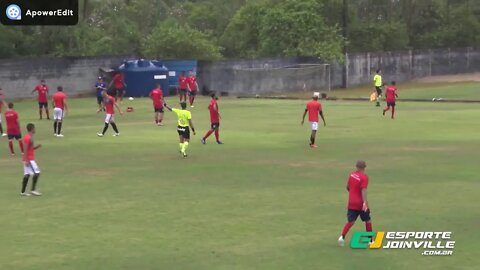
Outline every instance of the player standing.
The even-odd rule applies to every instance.
[[[395,110],[396,102],[396,98],[398,98],[397,92],[396,83],[395,81],[392,81],[390,87],[389,85],[386,89],[386,97],[387,107],[383,110],[383,114],[385,117],[385,113],[390,110],[390,106],[391,108],[392,106],[391,119],[394,119]]]
[[[0,87],[0,136],[5,137],[8,135],[5,133],[4,132],[2,124],[2,117],[3,107],[5,104],[5,97],[3,93],[3,91]]]
[[[157,84],[155,89],[152,90],[149,95],[151,98],[153,102],[154,111],[155,115],[155,122],[157,126],[163,126],[162,122],[163,120],[164,111],[163,104],[163,92],[159,84]]]
[[[48,93],[49,89],[47,83],[46,85],[46,81],[42,79],[38,85],[32,91],[32,93],[37,92],[38,96],[39,112],[40,120],[42,120],[43,116],[43,110],[41,109],[44,109],[48,120],[50,119],[49,117],[48,104]]]
[[[215,94],[216,93],[212,93],[211,96],[211,100],[209,105],[208,108],[210,112],[211,128],[205,135],[201,140],[202,144],[206,144],[206,139],[213,133],[215,133],[216,140],[217,144],[224,144],[220,141],[219,136],[220,117],[218,103],[217,101],[218,99]]]
[[[187,75],[186,77],[185,71],[182,71],[182,72],[178,79],[179,89],[179,96],[180,102],[186,102],[187,91],[189,91],[188,80]]]
[[[355,222],[359,215],[363,222],[365,222],[366,229],[367,233],[372,231],[372,226],[370,214],[370,210],[368,204],[367,197],[368,177],[365,173],[366,166],[366,162],[362,160],[358,160],[356,164],[356,171],[352,172],[349,177],[347,185],[347,190],[349,194],[347,217],[347,221],[338,240],[339,245],[343,246],[345,241],[345,237],[348,232]]]
[[[382,80],[381,69],[377,69],[376,72],[376,73],[373,79],[374,84],[376,93],[377,93],[376,100],[376,106],[379,107],[380,107],[380,103],[379,101],[382,94],[382,88],[383,84]]]
[[[64,115],[65,112],[66,114],[68,109],[66,101],[66,96],[63,92],[63,87],[58,85],[57,90],[57,91],[52,97],[54,112],[53,119],[54,117],[54,136],[59,137],[64,137],[64,136],[61,132]]]
[[[39,144],[34,146],[34,141],[33,137],[35,133],[35,128],[34,124],[30,123],[27,126],[27,134],[25,137],[26,152],[23,156],[24,168],[24,175],[22,183],[22,187],[20,195],[23,196],[28,196],[32,195],[37,196],[43,195],[39,192],[38,192],[36,188],[40,174],[40,169],[35,161],[34,152],[42,146]],[[33,176],[33,180],[32,184],[31,193],[26,193],[27,186],[30,176]]]
[[[189,76],[187,80],[188,84],[188,88],[189,102],[192,109],[194,106],[194,101],[197,94],[198,86],[197,79],[192,70],[189,73]]]
[[[15,155],[14,149],[13,146],[13,139],[17,139],[22,155],[24,152],[24,148],[22,140],[22,136],[19,122],[19,118],[18,114],[14,109],[14,104],[10,102],[9,104],[8,102],[8,109],[5,113],[5,117],[7,126],[7,133],[9,144],[9,148],[12,156]]]
[[[318,128],[319,117],[318,116],[320,115],[324,124],[325,127],[326,125],[325,119],[324,117],[321,104],[318,101],[319,94],[315,93],[310,101],[307,103],[306,108],[303,115],[301,124],[303,125],[304,124],[304,120],[307,113],[308,111],[309,116],[309,120],[311,124],[311,128],[312,130],[310,140],[310,147],[313,148],[317,148],[317,145],[315,143],[316,135]]]
[[[101,111],[103,108],[103,99],[102,92],[107,89],[106,83],[104,81],[102,77],[98,77],[97,81],[95,85],[96,93],[98,108],[97,113]]]
[[[122,115],[124,114],[123,113],[116,103],[115,98],[111,96],[108,95],[106,91],[103,91],[102,93],[104,100],[106,116],[105,121],[105,125],[103,130],[102,133],[97,133],[98,137],[103,137],[104,135],[108,129],[109,125],[111,125],[115,132],[113,136],[119,136],[120,134],[116,125],[114,117],[115,111],[115,107],[117,108],[118,112]]]
[[[125,89],[126,85],[124,81],[124,77],[122,73],[121,72],[117,72],[113,77],[111,82],[110,83],[109,87],[110,89],[113,83],[115,90],[115,100],[116,102],[119,98],[121,103],[122,102]]]
[[[170,108],[165,102],[164,106],[170,111],[172,111],[178,116],[178,124],[177,131],[179,135],[179,139],[180,141],[179,145],[180,147],[180,151],[185,159],[187,155],[186,151],[189,145],[190,137],[190,126],[195,136],[196,134],[195,129],[192,120],[192,116],[190,111],[186,110],[187,104],[184,102],[180,103],[182,109]]]

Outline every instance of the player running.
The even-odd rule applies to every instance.
[[[110,83],[108,88],[111,88],[113,83],[115,90],[115,100],[116,102],[119,98],[121,103],[123,101],[123,97],[126,85],[124,81],[124,77],[122,73],[121,72],[117,72],[113,77],[111,82]]]
[[[46,85],[46,81],[42,79],[38,85],[32,90],[32,94],[37,91],[38,96],[39,112],[40,120],[42,120],[43,116],[43,110],[44,108],[48,121],[50,118],[49,119],[48,102],[48,93],[49,89],[47,83]]]
[[[103,110],[103,99],[102,92],[105,90],[107,90],[107,86],[102,77],[98,77],[97,81],[95,84],[96,93],[98,108],[97,113]]]
[[[349,194],[347,217],[348,222],[346,223],[338,240],[338,244],[341,246],[344,246],[345,238],[346,235],[355,222],[359,215],[363,222],[365,222],[366,229],[367,233],[372,231],[372,226],[369,207],[367,199],[367,188],[369,179],[365,172],[366,166],[366,162],[362,160],[358,160],[356,164],[356,171],[352,172],[349,177],[347,185],[347,190]]]
[[[34,139],[33,139],[35,132],[35,128],[34,124],[30,123],[27,126],[27,134],[25,137],[26,152],[23,156],[24,170],[24,175],[22,183],[22,187],[20,195],[23,196],[28,196],[32,195],[37,196],[43,195],[36,189],[39,177],[40,177],[40,170],[35,160],[35,151],[41,147],[42,144],[34,145]],[[33,180],[31,189],[31,193],[26,193],[27,186],[30,176],[33,176]]]
[[[164,114],[163,101],[163,92],[159,84],[157,84],[155,89],[152,90],[149,95],[151,98],[153,102],[154,111],[155,115],[155,122],[157,126],[163,126],[163,122],[162,124]]]
[[[219,136],[220,117],[218,103],[217,101],[218,99],[215,94],[216,93],[212,93],[211,96],[211,100],[209,105],[208,108],[210,112],[211,128],[205,135],[201,140],[202,144],[206,144],[206,139],[213,133],[215,133],[216,140],[217,144],[224,144],[220,141]]]
[[[19,117],[18,113],[14,110],[14,104],[10,102],[9,104],[8,102],[8,109],[5,113],[5,117],[7,126],[7,133],[9,144],[9,148],[12,156],[15,155],[14,149],[13,146],[13,139],[17,140],[22,154],[24,153],[24,146],[22,140],[22,136],[19,121]]]
[[[120,114],[121,115],[123,115],[123,113],[117,104],[114,97],[108,95],[106,91],[103,91],[102,93],[104,100],[106,116],[105,120],[105,124],[104,128],[102,132],[96,134],[100,137],[103,137],[108,129],[109,125],[111,125],[115,132],[113,136],[119,136],[120,134],[116,125],[114,117],[115,111],[115,106]]]
[[[4,132],[2,124],[2,116],[3,108],[5,104],[5,97],[3,93],[3,91],[0,87],[0,136],[5,137],[8,135],[5,133]]]
[[[189,73],[189,77],[187,78],[188,88],[189,101],[191,108],[194,108],[194,101],[197,94],[198,86],[197,79],[192,70]]]
[[[54,109],[54,115],[53,113],[54,122],[53,127],[54,125],[54,136],[62,138],[64,136],[61,132],[64,115],[65,114],[66,114],[68,109],[66,101],[67,97],[64,93],[63,91],[63,87],[62,86],[58,86],[57,88],[57,92],[52,96],[52,101]]]
[[[317,145],[315,143],[316,135],[318,128],[319,117],[318,116],[320,115],[324,124],[325,127],[327,125],[326,124],[322,109],[320,102],[318,102],[319,94],[315,93],[310,101],[307,103],[306,108],[303,115],[301,124],[303,125],[304,123],[305,117],[308,111],[309,116],[309,120],[311,124],[311,128],[312,130],[310,140],[310,147],[313,148],[317,148]]]
[[[391,119],[394,119],[395,110],[396,102],[396,98],[398,98],[397,92],[396,83],[395,81],[392,81],[390,87],[389,85],[386,89],[386,97],[387,107],[383,110],[383,114],[385,117],[385,113],[390,110],[390,106],[391,108],[392,106]]]
[[[172,111],[178,116],[178,124],[177,131],[179,135],[179,139],[180,141],[179,145],[180,147],[180,151],[185,159],[187,155],[186,151],[189,145],[190,137],[190,126],[195,136],[196,134],[192,120],[192,116],[190,111],[186,110],[187,106],[185,102],[180,103],[182,109],[170,108],[165,102],[164,106],[170,111]]]
[[[376,106],[379,107],[380,107],[380,103],[379,101],[382,94],[382,87],[383,85],[381,73],[381,69],[377,69],[379,70],[376,70],[376,74],[373,79],[374,84],[376,93],[377,93],[376,100]]]
[[[178,79],[179,91],[179,96],[180,102],[186,102],[187,91],[189,91],[188,80],[187,75],[186,77],[185,71],[182,71],[182,72]]]

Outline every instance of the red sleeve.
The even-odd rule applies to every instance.
[[[361,187],[362,189],[366,189],[368,186],[368,182],[369,180],[367,175],[366,175],[362,178]]]

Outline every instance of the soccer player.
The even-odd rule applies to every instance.
[[[8,109],[5,113],[5,117],[7,126],[7,134],[9,142],[9,148],[12,156],[15,155],[14,149],[13,146],[13,139],[17,139],[22,155],[24,152],[24,148],[22,140],[22,136],[20,128],[19,119],[18,113],[14,110],[14,104],[10,102],[9,104],[8,102]]]
[[[123,99],[124,92],[126,85],[124,81],[124,77],[122,73],[121,72],[117,72],[113,77],[111,82],[110,83],[109,87],[110,89],[113,83],[115,90],[115,100],[116,102],[119,98],[121,103]]]
[[[57,90],[57,91],[52,97],[54,112],[53,119],[54,117],[54,136],[59,137],[64,137],[64,136],[61,132],[63,119],[64,117],[64,113],[66,113],[68,109],[66,101],[67,98],[63,91],[63,87],[58,85]]]
[[[186,102],[187,91],[189,91],[188,80],[187,75],[186,77],[185,71],[182,71],[182,72],[178,79],[179,89],[179,96],[180,102]]]
[[[392,81],[390,87],[389,85],[386,89],[386,97],[387,107],[383,110],[383,114],[385,117],[385,113],[390,110],[390,106],[391,108],[392,106],[391,119],[394,119],[395,110],[396,102],[396,98],[398,98],[397,92],[396,83],[395,81]]]
[[[304,123],[305,117],[308,111],[309,116],[309,120],[311,124],[311,128],[312,130],[310,140],[310,147],[313,148],[317,148],[317,145],[315,143],[316,135],[318,128],[319,117],[318,116],[320,115],[324,124],[325,127],[326,125],[325,119],[324,117],[321,104],[318,102],[318,98],[319,98],[318,94],[314,94],[311,100],[307,103],[306,108],[303,115],[301,124],[303,125]]]
[[[97,113],[103,110],[103,99],[102,92],[107,89],[106,83],[104,81],[102,77],[98,77],[97,81],[95,84],[96,93],[98,108]]]
[[[219,133],[220,119],[219,109],[217,101],[218,99],[215,94],[216,93],[212,93],[211,96],[211,100],[209,105],[208,108],[210,112],[211,128],[205,135],[201,140],[202,144],[206,144],[206,139],[213,133],[215,133],[216,140],[217,144],[224,144],[220,141],[219,137]]]
[[[382,80],[381,69],[377,69],[376,72],[376,74],[373,79],[374,84],[377,95],[376,102],[376,106],[379,107],[380,107],[380,103],[379,101],[382,94],[382,88],[383,84]]]
[[[40,169],[35,161],[34,152],[41,147],[42,144],[34,145],[34,141],[33,137],[35,133],[35,128],[34,124],[30,123],[27,126],[27,134],[25,137],[26,152],[23,156],[24,168],[24,175],[22,183],[22,187],[20,195],[23,196],[28,196],[32,195],[37,196],[43,195],[36,189],[39,177],[40,177]],[[31,189],[31,193],[26,193],[27,186],[30,176],[33,176],[33,180]]]
[[[347,217],[347,221],[338,240],[338,244],[343,247],[346,235],[355,222],[359,215],[363,222],[365,222],[366,229],[367,233],[372,231],[372,226],[369,207],[367,199],[368,176],[365,173],[366,166],[366,162],[362,160],[358,160],[356,164],[356,171],[352,172],[349,177],[347,185],[347,190],[349,194]]]
[[[189,101],[191,108],[194,108],[194,101],[197,94],[198,87],[197,80],[196,76],[194,75],[193,71],[191,71],[189,72],[189,76],[187,79],[188,85],[188,89]]]
[[[44,109],[48,120],[50,119],[49,117],[48,104],[48,93],[49,89],[47,83],[46,85],[46,81],[42,79],[38,85],[32,90],[32,94],[37,91],[38,96],[39,112],[40,120],[42,120],[43,116],[43,110],[41,109]]]
[[[171,108],[165,102],[164,106],[170,111],[172,111],[178,116],[178,124],[177,131],[179,135],[179,139],[180,141],[179,145],[180,147],[180,151],[185,159],[187,155],[186,151],[189,145],[190,137],[190,126],[195,136],[196,134],[195,129],[192,120],[192,116],[190,111],[186,110],[187,106],[186,102],[181,102],[181,109]]]
[[[109,125],[111,125],[115,132],[113,136],[119,136],[120,134],[116,125],[114,117],[115,111],[115,106],[120,114],[121,115],[123,115],[123,113],[117,104],[114,97],[108,95],[106,91],[103,91],[102,93],[104,100],[106,116],[105,120],[105,124],[104,128],[102,132],[96,134],[100,137],[103,137],[106,132],[108,129]]]
[[[155,115],[155,122],[157,126],[163,126],[163,122],[162,124],[164,112],[163,103],[163,92],[159,84],[157,84],[155,89],[152,90],[149,95],[151,98],[153,102],[154,111]]]
[[[0,87],[0,136],[5,137],[8,135],[5,133],[4,132],[2,124],[2,116],[1,116],[3,111],[3,107],[5,104],[5,97],[3,93],[3,91]]]

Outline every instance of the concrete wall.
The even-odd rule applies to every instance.
[[[319,66],[314,75],[309,68],[301,69],[289,69],[292,65],[305,64],[322,64],[321,60],[314,58],[286,58],[282,59],[269,59],[208,62],[199,61],[198,74],[200,87],[207,91],[223,91],[235,94],[244,94],[295,91],[303,91],[305,86],[309,89],[327,90],[329,83],[331,88],[342,87],[342,65],[337,63],[330,63],[328,70]],[[383,70],[384,79],[388,81],[393,80],[400,82],[428,76],[480,72],[480,48],[463,48],[459,49],[447,49],[435,50],[348,54],[346,62],[348,87],[371,83],[373,75],[378,67]]]
[[[114,56],[112,57],[90,57],[68,58],[48,58],[26,59],[6,59],[0,60],[0,87],[3,89],[7,99],[14,98],[24,98],[33,97],[30,93],[35,86],[41,79],[45,79],[51,90],[51,92],[55,90],[58,85],[62,85],[68,95],[73,96],[89,92],[93,92],[93,86],[99,74],[99,68],[103,67],[110,68],[119,65],[123,59],[128,58],[123,56]]]

